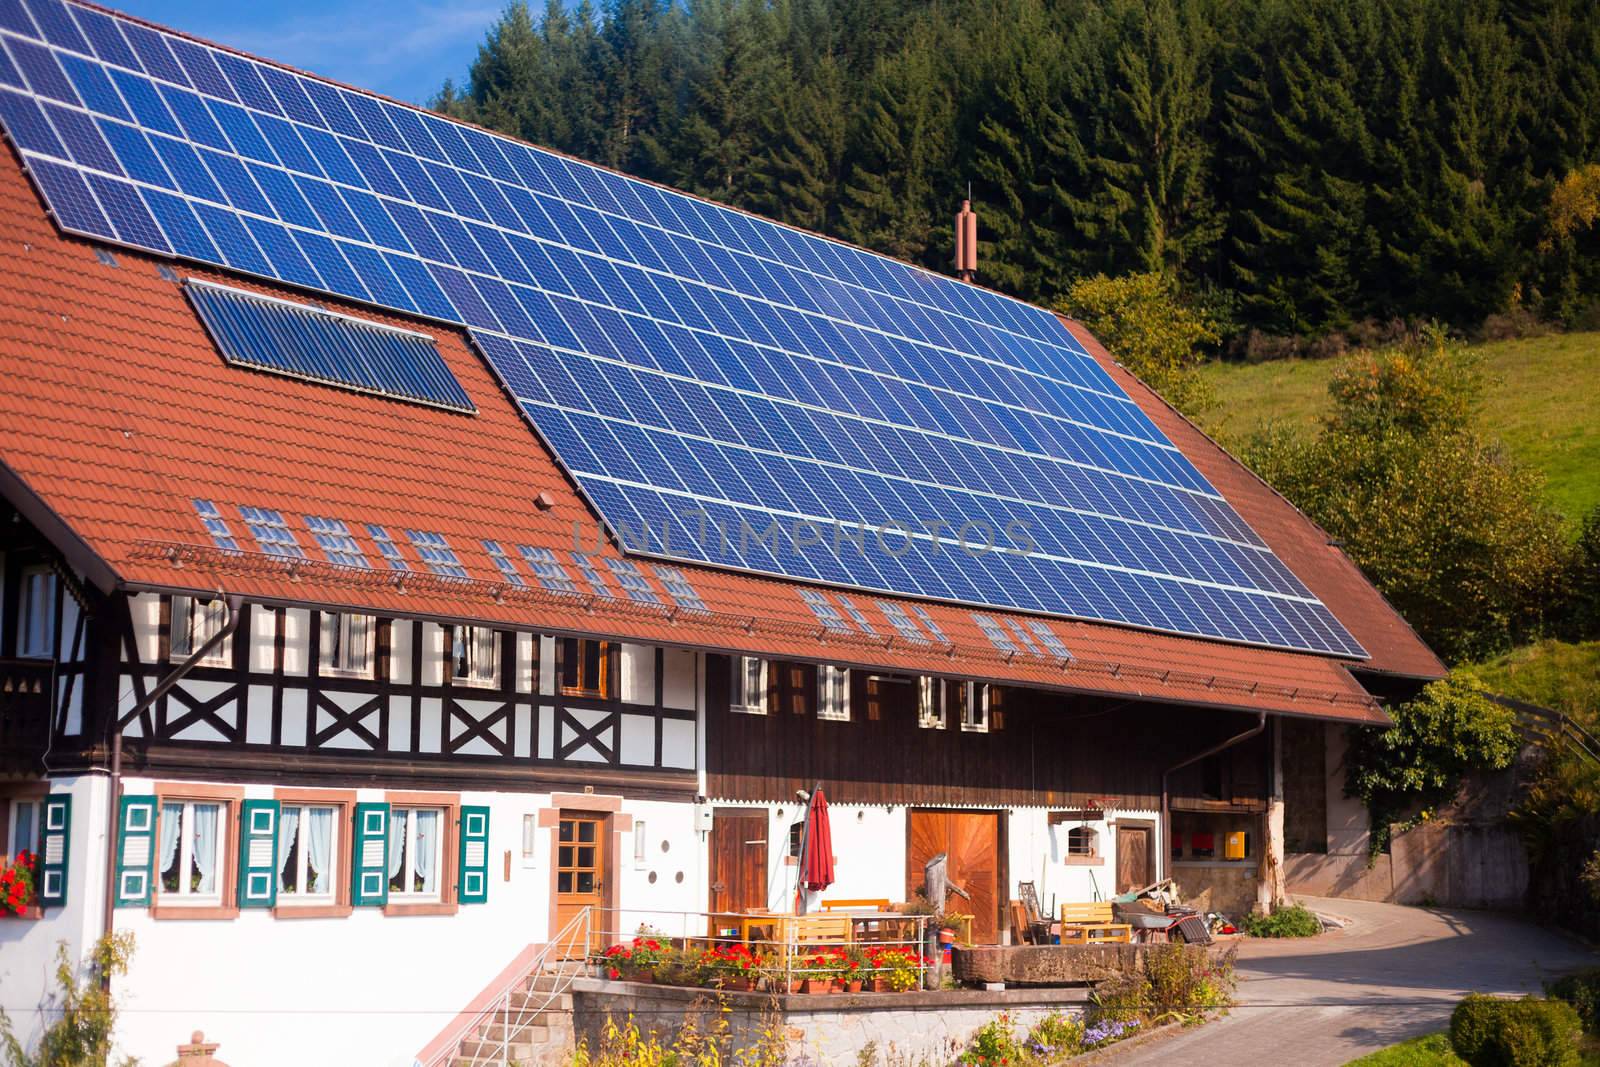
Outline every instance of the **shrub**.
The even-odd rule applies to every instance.
[[[1213,311],[1185,300],[1170,280],[1157,272],[1111,278],[1104,275],[1081,279],[1072,284],[1059,309],[1073,315],[1094,332],[1114,357],[1180,411],[1191,414],[1207,406],[1211,399],[1207,383],[1193,372],[1218,340]]]
[[[1143,951],[1142,972],[1102,982],[1095,986],[1092,997],[1092,1022],[1157,1023],[1175,1020],[1186,1024],[1195,1021],[1208,1011],[1227,1006],[1232,1001],[1234,952],[1230,951],[1219,957],[1179,944],[1151,945]]]
[[[1030,1061],[1030,1053],[1016,1037],[1009,1014],[1003,1012],[975,1031],[971,1040],[970,1048],[961,1054],[956,1062],[967,1067],[999,1067],[1003,1064],[1013,1067]]]
[[[1315,936],[1322,932],[1321,922],[1314,913],[1302,906],[1295,905],[1281,908],[1266,916],[1253,915],[1247,916],[1241,921],[1241,926],[1251,937],[1270,938],[1291,938]]]
[[[1464,999],[1452,1013],[1450,1032],[1451,1043],[1457,1054],[1475,1067],[1575,1067],[1579,1063],[1577,1041],[1582,1028],[1578,1014],[1571,1005],[1559,1000],[1525,999],[1511,1000],[1475,994]]]
[[[1600,1031],[1600,968],[1591,968],[1561,978],[1544,986],[1546,994],[1570,1005],[1575,1009],[1585,1030],[1591,1032]]]
[[[8,1067],[105,1067],[109,1062],[119,1006],[101,983],[126,973],[133,950],[133,935],[125,932],[100,938],[94,945],[81,970],[74,967],[63,941],[57,945],[56,992],[44,1006],[46,1016],[53,1020],[38,1039],[37,1054],[31,1054],[14,1035],[9,1018],[0,1010],[0,1048]],[[119,1061],[124,1067],[131,1067],[135,1061],[125,1058]]]
[[[1029,1052],[1048,1062],[1073,1054],[1081,1047],[1086,1025],[1082,1020],[1057,1012],[1053,1012],[1036,1023],[1029,1033],[1026,1044]]]

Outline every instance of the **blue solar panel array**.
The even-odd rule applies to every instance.
[[[607,522],[640,531],[636,548],[651,554],[865,589],[1085,618],[1258,644],[1361,656],[1359,645],[1049,313],[974,287],[430,115],[61,0],[0,0],[0,120],[63,229],[467,326],[508,389]],[[765,532],[774,520],[840,526],[845,536],[787,536],[782,544],[737,536],[744,527]],[[1027,551],[959,552],[950,540],[965,523],[968,539]],[[857,528],[905,524],[907,538],[852,539]]]
[[[190,278],[183,288],[228,362],[366,392],[468,412],[476,410],[429,336],[383,326],[359,319]]]

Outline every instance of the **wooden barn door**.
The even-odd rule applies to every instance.
[[[715,809],[710,839],[710,885],[708,910],[714,913],[743,913],[767,909],[769,905],[767,875],[768,851],[768,816],[761,809]]]
[[[1118,825],[1116,832],[1116,892],[1119,894],[1143,888],[1153,882],[1151,841],[1153,836],[1151,827],[1142,825]]]
[[[999,814],[937,810],[909,810],[906,884],[908,899],[924,887],[924,864],[942,851],[948,855],[947,878],[950,885],[966,891],[967,898],[951,890],[946,906],[950,912],[973,914],[972,938],[976,944],[993,944],[999,942],[1002,874],[1000,839],[1000,819]]]

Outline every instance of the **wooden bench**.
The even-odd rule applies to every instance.
[[[864,898],[860,899],[844,899],[824,900],[821,906],[824,911],[847,910],[868,910],[878,912],[884,912],[888,910],[891,902],[886,898]]]
[[[1108,901],[1095,902],[1070,902],[1061,904],[1061,928],[1060,939],[1062,944],[1127,943],[1131,941],[1132,925],[1113,922],[1112,904]]]

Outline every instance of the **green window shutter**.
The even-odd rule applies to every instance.
[[[351,901],[354,906],[383,906],[387,901],[389,877],[388,868],[389,804],[374,802],[355,804],[352,856],[352,884]]]
[[[152,899],[154,850],[157,804],[156,797],[147,795],[125,795],[120,798],[117,849],[117,873],[115,895],[115,906],[148,906]]]
[[[487,902],[489,808],[484,806],[461,806],[460,811],[460,838],[458,874],[458,902],[463,904]]]
[[[67,886],[71,813],[71,796],[67,794],[51,794],[44,800],[41,839],[40,877],[37,895],[40,906],[64,906],[67,900]]]
[[[248,799],[241,802],[240,819],[238,884],[238,907],[243,908],[265,908],[275,905],[278,861],[277,850],[280,810],[277,800]]]

